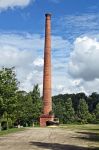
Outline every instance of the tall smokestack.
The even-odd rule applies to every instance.
[[[45,114],[49,114],[50,111],[52,111],[52,106],[51,91],[51,14],[45,14],[46,19],[45,22],[45,42],[44,57],[44,65],[43,80],[43,113]]]
[[[40,117],[40,125],[41,127],[45,127],[46,126],[48,121],[53,121],[54,119],[54,114],[53,116],[50,112],[52,111],[52,105],[51,90],[51,14],[45,14],[45,18],[46,16],[45,21],[45,41],[44,56],[44,63],[43,78],[43,113]]]

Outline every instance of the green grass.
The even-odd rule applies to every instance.
[[[71,130],[78,134],[78,137],[76,138],[87,141],[88,143],[89,141],[89,148],[92,147],[93,147],[93,150],[99,150],[99,125],[97,124],[98,125],[93,124],[89,124],[81,125],[67,124],[69,125],[61,125],[60,127],[67,130]],[[81,137],[79,136],[82,135]]]
[[[11,129],[0,131],[0,136],[6,135],[11,133],[15,133],[20,131],[24,131],[26,129],[24,128],[13,128]]]
[[[87,124],[79,125],[71,124],[68,124],[64,125],[60,125],[60,127],[66,129],[79,130],[87,130],[88,131],[89,130],[93,132],[97,132],[96,133],[98,132],[99,134],[99,125],[97,124]]]

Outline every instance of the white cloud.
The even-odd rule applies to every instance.
[[[95,78],[99,78],[99,66],[98,68],[99,64],[99,41],[95,39],[97,38],[91,38],[86,36],[84,37],[80,37],[75,40],[74,45],[74,50],[71,54],[69,65],[68,68],[69,66],[69,72],[73,77],[78,78],[82,78],[82,79],[87,81],[97,79]]]
[[[1,35],[0,33],[0,67],[4,66],[7,67],[11,67],[15,66],[18,80],[20,81],[20,87],[21,89],[29,91],[33,86],[34,84],[38,83],[38,80],[35,80],[34,75],[35,68],[35,64],[32,62],[35,62],[35,58],[37,58],[37,50],[42,49],[43,49],[43,44],[42,39],[39,35],[21,34],[17,34],[5,33],[7,34],[2,33]],[[35,75],[36,77],[38,76],[36,75]]]
[[[33,63],[34,65],[38,67],[42,67],[44,63],[44,60],[41,58],[36,58]]]
[[[68,51],[70,52],[70,56],[68,59],[65,54],[66,50],[66,49],[61,52],[63,52],[63,56],[61,56],[61,59],[55,59],[53,64],[54,68],[53,75],[53,90],[55,94],[63,93],[72,93],[85,92],[86,94],[90,94],[93,92],[98,92],[99,94],[99,37],[98,35],[94,35],[92,36],[85,36],[76,38],[72,46],[72,52]],[[62,58],[67,60],[65,61],[67,62],[62,61]]]
[[[36,0],[0,0],[0,10],[6,10],[8,8],[20,7],[24,7],[30,4],[30,2],[34,1],[33,2]]]
[[[32,34],[23,33],[25,34],[5,33],[1,33],[0,36],[0,69],[2,66],[9,67],[15,66],[18,80],[20,81],[20,89],[24,90],[29,91],[33,88],[33,85],[38,83],[39,84],[41,89],[42,89],[43,73],[43,62],[44,44],[44,37],[41,36],[37,34],[31,35]],[[53,85],[53,87],[55,83],[55,87],[56,86],[60,77],[61,76],[57,73],[61,70],[60,69],[65,67],[65,65],[61,63],[63,62],[64,64],[63,60],[65,60],[65,54],[67,50],[65,49],[66,45],[69,47],[68,44],[69,42],[61,37],[57,36],[52,36],[52,61],[53,59],[52,67],[54,68],[52,76],[56,77],[55,78]],[[58,84],[61,84],[61,80],[60,78],[60,83]],[[57,92],[53,92],[54,95]],[[64,76],[62,79],[62,83],[63,81],[63,80]],[[57,55],[57,57],[54,56]]]
[[[70,93],[85,92],[88,94],[94,91],[98,92],[99,90],[99,58],[98,60],[99,54],[99,47],[98,36],[92,37],[84,36],[86,37],[80,37],[76,39],[75,40],[73,46],[73,50],[70,54],[70,50],[71,46],[69,42],[65,39],[59,36],[52,36],[52,90],[53,95],[61,93]],[[16,68],[17,77],[20,82],[20,89],[24,90],[29,91],[33,88],[33,85],[38,83],[40,87],[42,93],[43,71],[43,64],[44,42],[44,37],[41,36],[37,34],[32,35],[30,34],[1,33],[0,36],[0,69],[2,66],[9,67],[15,66]]]
[[[62,37],[60,36],[52,36],[52,48],[55,50],[56,49],[60,50],[60,52],[65,49],[70,48],[70,44],[69,41],[68,41]]]
[[[94,14],[90,14],[86,13],[88,14],[83,14],[77,15],[79,14],[71,15],[67,15],[63,18],[61,18],[64,22],[63,23],[64,27],[67,23],[67,25],[71,25],[73,27],[77,27],[81,29],[84,28],[84,29],[87,28],[92,29],[98,26],[99,18],[99,16],[98,15],[93,13]]]
[[[55,24],[56,27],[57,25],[56,32],[60,32],[59,31],[61,28],[61,33],[66,37],[69,39],[75,40],[75,38],[80,37],[78,36],[89,34],[89,35],[94,34],[98,34],[99,30],[98,23],[99,25],[99,16],[98,14],[93,12],[94,13],[83,13],[79,14],[77,13],[70,15],[65,15],[59,18],[61,19],[57,21],[59,22],[56,21]]]

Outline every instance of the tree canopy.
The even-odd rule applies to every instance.
[[[67,117],[70,117],[69,121],[69,123],[99,123],[99,94],[95,92],[92,93],[92,94],[88,96],[84,93],[70,94],[61,94],[54,96],[53,97],[53,107],[54,113],[56,116],[57,117],[61,120],[61,123],[66,123],[67,121]],[[71,114],[73,115],[73,119],[71,116],[70,118]]]
[[[32,125],[33,122],[38,123],[39,123],[39,118],[42,113],[42,99],[40,96],[40,90],[38,84],[33,86],[33,88],[30,92],[22,91],[19,90],[19,82],[16,77],[16,75],[15,68],[5,68],[3,67],[0,71],[0,129],[3,128],[7,128],[20,125],[25,126]],[[61,123],[99,123],[99,94],[95,92],[88,96],[84,93],[70,94],[61,94],[52,97],[53,105],[53,111],[56,117],[58,117]]]
[[[20,124],[21,125],[25,125],[23,126],[29,125],[33,123],[33,120],[35,120],[35,122],[38,122],[40,113],[41,113],[42,102],[40,96],[40,91],[38,85],[34,85],[33,89],[32,91],[28,93],[24,91],[20,91],[19,88],[19,83],[16,77],[15,70],[14,68],[2,68],[0,71],[0,127],[2,124],[6,124],[6,128],[8,128],[12,126]]]

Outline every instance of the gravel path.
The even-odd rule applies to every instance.
[[[1,137],[0,138],[0,150],[90,150],[92,149],[88,149],[89,143],[90,145],[89,141],[86,141],[80,138],[78,138],[82,136],[82,134],[75,132],[77,131],[72,131],[60,128],[31,128],[28,130],[22,131],[17,133],[11,134]]]

